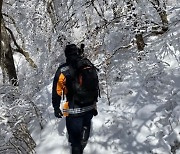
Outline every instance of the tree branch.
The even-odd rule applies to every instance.
[[[104,64],[105,63],[107,62],[105,61],[109,61],[119,50],[128,49],[133,46],[133,42],[132,42],[126,46],[121,46],[115,49],[112,54],[111,54],[103,61],[98,65],[96,66],[98,67]]]
[[[8,18],[12,21],[12,23],[16,29],[16,30],[20,37],[22,42],[22,47],[25,48],[25,44],[24,39],[18,27],[17,26],[15,21],[14,18],[7,14],[3,13],[2,15]]]
[[[98,10],[94,3],[94,0],[91,0],[91,3],[97,13],[100,18],[102,18],[106,23],[107,21],[103,16]]]
[[[28,52],[26,52],[18,45],[14,36],[12,32],[9,28],[6,27],[6,28],[10,34],[15,46],[18,48],[14,51],[21,53],[23,56],[24,54],[24,56],[29,63],[33,68],[37,68],[37,66],[34,62],[30,57]]]

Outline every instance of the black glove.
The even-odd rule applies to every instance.
[[[55,109],[54,112],[55,117],[60,118],[62,118],[63,115],[60,109]]]
[[[94,109],[93,111],[93,115],[96,116],[98,115],[98,113],[97,109]]]

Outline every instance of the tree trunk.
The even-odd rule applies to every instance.
[[[164,3],[162,8],[160,5],[160,4],[159,0],[152,0],[154,1],[150,1],[153,6],[156,10],[160,17],[162,24],[162,31],[163,33],[168,30],[168,23],[167,14],[165,8],[166,10],[166,4]]]
[[[144,36],[140,33],[141,34],[136,34],[135,37],[136,39],[137,49],[140,51],[144,50],[145,45],[143,37]]]
[[[145,45],[142,33],[139,31],[141,30],[138,26],[138,20],[134,19],[134,21],[133,18],[138,18],[138,16],[136,12],[133,10],[135,10],[135,6],[133,6],[133,2],[130,0],[126,2],[129,14],[131,14],[130,19],[131,20],[133,21],[133,24],[134,29],[138,29],[135,33],[136,43],[138,51],[140,51],[144,50]]]
[[[12,51],[11,47],[9,44],[8,51],[9,52],[5,53],[5,62],[4,60],[5,64],[5,65],[9,79],[9,81],[13,84],[11,85],[17,86],[17,76],[15,67],[14,62]]]
[[[18,85],[17,82],[17,76],[15,67],[14,62],[13,56],[12,49],[10,45],[10,41],[11,41],[9,36],[6,30],[5,25],[2,17],[1,20],[2,18],[1,23],[1,40],[3,43],[1,45],[1,63],[2,61],[1,65],[2,69],[5,69],[8,75],[9,81],[10,81],[12,85],[16,86]]]
[[[2,14],[2,8],[3,0],[0,0],[0,66],[1,64],[1,57],[2,53],[1,48],[1,42],[2,38],[1,33],[1,28]]]
[[[163,25],[162,29],[163,31],[167,31],[168,29],[168,23],[167,14],[165,10],[161,10],[159,13],[159,15],[161,19]]]

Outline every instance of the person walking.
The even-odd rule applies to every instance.
[[[54,115],[58,118],[66,117],[66,126],[69,138],[67,139],[70,143],[71,147],[71,154],[83,154],[83,151],[87,143],[90,133],[91,126],[91,122],[92,118],[98,114],[96,105],[99,94],[99,83],[97,74],[97,70],[93,64],[86,58],[82,56],[84,49],[83,43],[79,49],[75,44],[70,44],[65,47],[64,54],[65,52],[66,61],[64,64],[60,65],[56,72],[53,82],[52,93],[52,103],[54,110]],[[64,100],[63,110],[60,109],[61,100]]]

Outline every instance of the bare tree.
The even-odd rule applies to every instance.
[[[144,38],[143,34],[147,32],[142,29],[146,29],[149,27],[146,24],[147,21],[143,21],[141,18],[141,15],[137,14],[135,10],[136,10],[136,6],[135,8],[134,3],[138,3],[142,3],[141,2],[137,0],[136,2],[135,1],[127,0],[126,2],[128,15],[127,20],[131,21],[133,23],[132,26],[134,28],[132,28],[135,34],[135,38],[136,40],[135,42],[137,46],[137,49],[140,51],[144,50],[145,45]],[[152,31],[151,29],[150,35],[155,35],[162,34],[168,30],[168,23],[167,14],[165,8],[166,10],[166,5],[164,1],[162,2],[161,2],[158,0],[149,0],[149,1],[155,9],[157,12],[160,18],[160,22],[159,23],[155,25],[151,25],[152,27]]]
[[[33,68],[37,67],[33,61],[30,57],[28,53],[29,52],[26,52],[17,44],[15,36],[14,36],[12,31],[7,27],[6,26],[3,16],[10,17],[7,15],[2,13],[2,11],[3,1],[1,0],[0,3],[0,16],[1,20],[0,25],[1,25],[0,37],[1,42],[0,51],[0,64],[3,74],[3,82],[5,82],[5,74],[7,73],[9,80],[12,85],[17,86],[18,84],[18,80],[15,66],[13,56],[13,51],[19,52],[20,53],[25,56],[26,60],[27,60]],[[13,41],[14,45],[15,45],[16,49],[13,49],[11,45],[11,41]],[[14,20],[13,23],[15,22]]]
[[[137,14],[135,12],[135,7],[133,3],[134,2],[130,0],[126,2],[127,6],[127,10],[129,15],[127,16],[129,16],[129,20],[132,20],[133,22],[133,29],[137,31],[133,32],[135,33],[135,37],[136,41],[137,49],[140,51],[144,50],[145,44],[143,37],[143,35],[141,31],[141,27],[138,26],[139,23],[138,18],[139,18]]]
[[[159,0],[149,0],[150,2],[156,10],[159,15],[159,16],[161,20],[162,24],[161,28],[162,28],[161,32],[158,33],[163,33],[168,30],[168,23],[167,14],[165,8],[166,10],[166,5],[164,1],[162,4],[161,4]]]
[[[1,60],[1,67],[4,72],[4,69],[7,73],[9,78],[9,80],[13,85],[17,86],[17,76],[15,67],[14,62],[12,50],[10,43],[10,38],[6,30],[5,25],[2,14],[2,9],[3,1],[1,1],[1,35],[0,33],[1,37],[1,49],[0,53],[1,57],[0,56]]]

